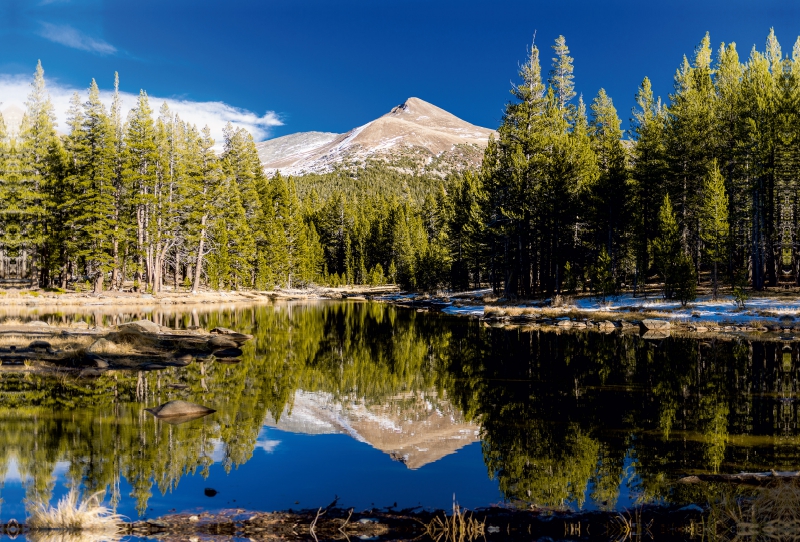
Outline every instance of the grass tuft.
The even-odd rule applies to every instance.
[[[31,505],[27,525],[33,531],[39,530],[50,531],[91,531],[97,533],[116,533],[119,529],[119,524],[124,518],[101,504],[101,493],[96,493],[86,498],[81,499],[78,491],[74,488],[59,500],[55,507],[50,506],[48,502],[39,502]]]
[[[434,542],[470,542],[479,538],[485,538],[485,521],[480,521],[476,520],[471,512],[461,509],[457,503],[453,503],[453,514],[449,518],[445,514],[441,517],[435,516],[427,526],[427,533]]]

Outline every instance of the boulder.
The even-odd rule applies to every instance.
[[[48,327],[49,327],[49,324],[43,321],[38,320],[34,320],[25,323],[26,326]]]
[[[214,351],[214,356],[218,358],[235,358],[240,357],[243,353],[241,349],[234,347]]]
[[[573,322],[568,319],[564,320],[562,320],[557,323],[557,326],[567,328],[567,327],[571,327],[573,326]]]
[[[615,331],[616,327],[613,322],[609,321],[605,320],[607,321],[602,321],[598,322],[598,329],[603,332],[610,332]]]
[[[88,329],[90,325],[86,322],[82,321],[76,321],[78,322],[73,322],[70,326],[71,328],[80,329]]]
[[[132,322],[119,325],[119,331],[122,332],[143,333],[148,334],[146,333],[156,334],[160,332],[160,326],[149,320],[140,320]]]
[[[216,412],[216,410],[200,405],[186,401],[180,400],[173,400],[154,408],[144,409],[156,417],[169,423],[176,424],[200,418]]]
[[[85,352],[92,354],[106,353],[114,349],[115,345],[110,341],[104,338],[99,338],[88,347],[86,348]]]
[[[671,325],[668,320],[646,319],[642,321],[642,327],[647,330],[652,331],[660,330],[662,331],[670,329]]]

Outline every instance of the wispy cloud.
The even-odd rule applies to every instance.
[[[257,142],[263,140],[269,136],[272,128],[284,124],[277,113],[269,111],[262,115],[219,101],[204,102],[153,96],[149,96],[150,106],[156,117],[161,106],[165,101],[171,111],[178,114],[184,121],[195,125],[200,129],[207,125],[210,129],[218,149],[222,142],[224,126],[230,121],[234,126],[247,129]],[[23,110],[30,91],[30,84],[32,77],[28,76],[0,74],[0,111],[12,105]],[[78,89],[47,80],[47,89],[51,97],[60,131],[67,132],[66,118],[70,100],[74,92],[78,91],[83,101],[87,99],[87,89]],[[124,117],[137,105],[138,93],[120,92]],[[111,90],[101,90],[101,98],[108,108],[111,104],[112,94]]]
[[[96,39],[83,33],[71,26],[67,25],[59,25],[43,22],[40,31],[37,33],[42,37],[56,43],[69,47],[102,55],[112,55],[117,52],[117,48],[102,39]]]

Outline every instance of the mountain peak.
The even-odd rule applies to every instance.
[[[413,164],[413,170],[444,175],[454,170],[478,166],[492,130],[473,125],[438,107],[419,98],[411,97],[381,117],[341,135],[309,132],[285,136],[257,144],[265,171],[272,173],[279,170],[284,174],[323,173],[343,164],[358,164],[370,160],[380,160],[390,164],[404,162],[403,169],[409,169],[409,163]],[[289,152],[291,148],[303,152]]]

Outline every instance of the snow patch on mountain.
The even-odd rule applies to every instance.
[[[436,174],[445,174],[455,170],[478,166],[492,130],[471,124],[434,105],[417,98],[410,98],[385,115],[341,135],[317,132],[298,133],[258,143],[259,154],[266,172],[271,175],[278,171],[286,175],[329,172],[340,166],[362,165],[369,160],[383,161],[401,169],[420,170]]]

